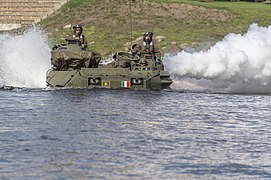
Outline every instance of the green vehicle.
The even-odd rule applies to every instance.
[[[100,54],[93,51],[86,50],[82,50],[75,40],[67,40],[67,44],[56,45],[51,52],[51,60],[52,68],[46,73],[46,81],[47,87],[54,88],[100,88],[121,89],[123,88],[149,90],[156,90],[167,89],[172,83],[169,73],[165,71],[162,61],[158,59],[153,55],[141,57],[128,52],[119,52],[113,56],[112,62],[105,64],[100,63],[101,58]]]

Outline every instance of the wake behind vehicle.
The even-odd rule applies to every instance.
[[[51,52],[51,62],[52,68],[47,72],[46,79],[47,87],[54,88],[104,88],[119,89],[123,88],[149,90],[156,90],[167,89],[172,84],[172,80],[170,79],[170,75],[164,68],[162,61],[153,55],[138,56],[128,52],[118,52],[113,57],[113,61],[107,64],[103,65],[100,62],[101,58],[100,54],[93,51],[86,50],[82,50],[75,40],[68,40],[66,44],[56,45]]]

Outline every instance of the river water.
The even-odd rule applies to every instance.
[[[270,106],[271,96],[265,95],[218,94],[202,92],[167,90],[161,91],[102,90],[54,90],[32,89],[0,90],[1,111],[0,122],[0,179],[242,179],[271,178],[271,137]]]
[[[45,75],[50,66],[50,49],[47,38],[43,31],[38,28],[30,29],[21,35],[15,36],[4,34],[0,34],[0,87],[14,86],[20,88],[0,88],[0,179],[8,180],[19,179],[55,179],[59,180],[72,179],[271,179],[271,122],[270,118],[271,84],[271,27],[262,27],[252,24],[245,35],[230,34],[207,50],[196,52],[190,50],[180,52],[174,55],[165,55],[164,64],[174,81],[170,90],[152,91],[76,89],[50,90],[45,90]]]

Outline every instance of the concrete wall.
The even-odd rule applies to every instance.
[[[22,27],[23,26],[38,22],[42,19],[47,17],[49,15],[55,11],[68,1],[69,0],[1,0],[0,3],[0,31],[6,31]]]

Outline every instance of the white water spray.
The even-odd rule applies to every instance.
[[[47,37],[40,28],[34,27],[24,32],[24,35],[19,35],[13,36],[9,34],[0,34],[0,61],[1,65],[0,70],[0,86],[6,85],[7,86],[23,87],[32,88],[42,88],[46,86],[46,72],[50,67],[50,49],[47,43]]]
[[[260,27],[256,24],[252,24],[244,35],[236,34],[229,34],[221,41],[216,44],[206,51],[191,53],[183,51],[174,56],[169,55],[164,59],[166,70],[170,72],[174,79],[175,88],[189,89],[193,88],[196,89],[200,87],[205,89],[214,90],[222,89],[229,92],[242,93],[271,93],[271,26],[267,27]]]

